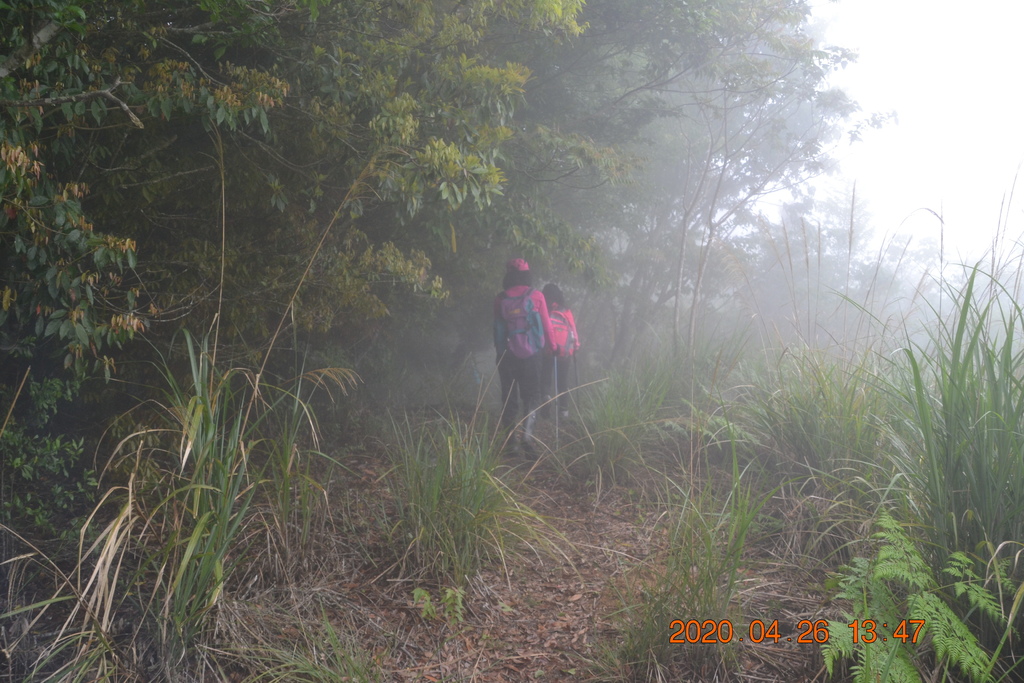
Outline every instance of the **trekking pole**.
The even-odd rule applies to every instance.
[[[558,395],[559,391],[558,386],[558,355],[553,356],[554,362],[553,372],[554,378],[554,404],[553,408],[555,413],[556,448],[556,452],[559,448],[559,400]]]
[[[573,353],[572,357],[573,361],[573,366],[575,374],[575,382],[574,387],[579,388],[580,384],[577,359],[577,354]]]

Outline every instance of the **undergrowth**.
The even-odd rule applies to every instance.
[[[936,573],[921,554],[914,539],[906,533],[899,522],[883,510],[879,514],[872,543],[873,557],[857,557],[840,572],[833,585],[838,599],[849,601],[850,609],[843,621],[829,622],[830,638],[823,645],[823,654],[830,676],[840,661],[853,660],[851,670],[853,683],[872,683],[878,681],[917,681],[955,678],[953,669],[976,683],[993,681],[998,654],[987,652],[955,606],[959,602],[965,609],[1002,626],[1007,637],[1010,633],[998,599],[983,579],[973,572],[973,562],[961,552],[951,553],[940,573]]]
[[[656,530],[655,541],[660,549],[648,560],[631,569],[619,596],[622,606],[614,616],[620,630],[619,645],[599,662],[600,677],[641,681],[668,679],[673,663],[684,662],[688,670],[699,671],[706,663],[730,665],[735,657],[736,641],[711,645],[703,643],[673,642],[668,638],[674,621],[685,618],[741,623],[739,608],[734,601],[736,583],[743,560],[747,534],[767,498],[754,495],[734,457],[731,484],[723,494],[709,481],[694,487],[666,479],[660,522]]]
[[[626,367],[615,369],[606,379],[587,388],[580,394],[580,429],[583,435],[557,454],[564,469],[577,479],[591,483],[599,494],[605,488],[629,481],[632,472],[645,467],[647,450],[660,436],[658,422],[667,397],[673,386],[676,367],[671,356],[649,355]]]
[[[392,470],[389,478],[394,507],[393,515],[383,521],[403,575],[422,575],[460,588],[486,563],[495,562],[504,567],[510,556],[526,548],[539,552],[551,552],[556,546],[551,539],[552,531],[537,514],[524,505],[497,475],[500,447],[484,426],[452,417],[417,426],[408,419],[393,423]]]
[[[111,485],[80,531],[77,563],[68,571],[23,540],[29,550],[10,560],[50,578],[54,587],[50,597],[7,611],[0,620],[22,615],[29,625],[4,647],[24,663],[23,680],[178,680],[178,669],[185,668],[198,677],[218,669],[205,645],[212,639],[214,618],[240,564],[259,564],[259,553],[250,553],[250,539],[271,536],[298,520],[282,502],[303,495],[294,478],[282,477],[282,458],[301,470],[301,462],[308,454],[299,435],[303,401],[297,391],[272,386],[247,369],[218,369],[206,340],[198,342],[185,335],[188,375],[183,383],[164,363],[164,400],[155,405],[154,426],[124,439],[116,450],[112,472],[120,472],[125,482]],[[30,636],[34,624],[55,622],[57,631],[38,647]],[[343,390],[353,377],[341,371],[316,374],[318,381],[340,381]],[[252,514],[256,498],[277,502],[265,514]],[[281,430],[275,414],[295,428]],[[275,546],[280,553],[288,538]]]

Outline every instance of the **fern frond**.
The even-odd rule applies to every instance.
[[[878,580],[895,580],[919,590],[927,590],[935,587],[936,582],[929,567],[912,540],[889,514],[883,509],[877,523],[883,529],[872,537],[884,541],[875,559],[873,570],[874,578]]]
[[[1002,608],[997,597],[983,585],[982,580],[973,569],[973,562],[963,552],[955,552],[949,558],[943,572],[948,575],[958,580],[953,583],[952,588],[957,597],[966,596],[970,605],[992,620],[998,622],[1003,620]]]
[[[916,664],[930,647],[936,660],[946,669],[955,669],[975,683],[991,682],[991,659],[963,619],[954,611],[955,601],[945,590],[951,589],[956,597],[966,597],[972,608],[998,620],[1000,615],[1000,603],[976,573],[972,559],[962,553],[953,553],[941,572],[955,580],[951,585],[941,586],[935,573],[925,560],[916,543],[890,514],[882,510],[876,522],[874,558],[855,557],[834,583],[839,598],[850,600],[853,614],[848,616],[849,621],[896,624],[907,618],[923,621],[922,634],[915,643],[896,638],[854,642],[852,629],[845,624],[830,622],[830,639],[821,650],[830,676],[837,662],[844,659],[855,659],[851,667],[855,683],[899,682],[918,683],[922,680]]]
[[[833,676],[835,663],[844,659],[852,658],[854,654],[854,647],[852,630],[844,623],[829,621],[828,627],[829,631],[829,638],[822,646],[822,653],[827,671],[830,677]],[[854,618],[848,615],[850,619]]]
[[[989,673],[989,657],[967,626],[957,616],[939,595],[929,592],[918,594],[910,608],[912,618],[925,620],[924,631],[930,637],[938,660],[953,666],[977,682],[988,681],[992,679]]]

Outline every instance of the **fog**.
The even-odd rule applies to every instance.
[[[0,13],[0,577],[0,679],[5,680],[576,680],[823,680],[900,678],[987,681],[1019,679],[1024,523],[1024,320],[1019,205],[1008,196],[1024,146],[1017,101],[1018,36],[1024,9],[993,3],[767,0],[139,0],[119,2],[5,2]],[[542,313],[564,304],[558,331]]]
[[[857,51],[857,61],[832,75],[831,82],[849,92],[867,112],[895,112],[896,119],[880,129],[866,131],[861,141],[839,150],[845,183],[857,182],[858,194],[866,201],[879,232],[939,237],[940,228],[944,229],[948,258],[968,261],[982,257],[989,249],[998,228],[1014,239],[1023,229],[1020,201],[1010,202],[1024,154],[1024,130],[1019,123],[1021,101],[1014,85],[1020,60],[1017,29],[1024,20],[1024,10],[1015,3],[982,2],[967,12],[954,4],[904,0],[896,4],[875,0],[842,0],[815,5],[826,39]]]

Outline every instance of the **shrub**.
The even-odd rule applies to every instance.
[[[21,390],[9,395],[0,389],[0,478],[0,523],[18,529],[21,533],[31,536],[72,539],[79,523],[75,520],[95,502],[97,482],[95,472],[82,462],[83,440],[52,433],[62,403],[72,400],[78,394],[78,381],[51,378],[35,381],[26,374]]]

